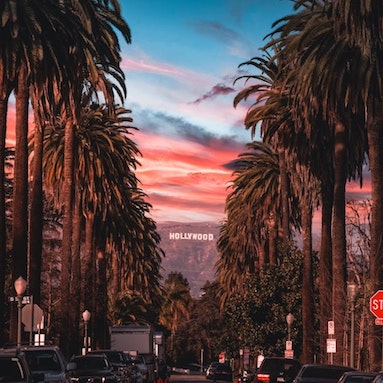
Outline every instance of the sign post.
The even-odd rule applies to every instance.
[[[336,339],[332,338],[335,333],[335,322],[333,321],[328,321],[328,334],[329,336],[327,340],[327,352],[330,356],[330,364],[333,364],[334,355],[336,352]]]

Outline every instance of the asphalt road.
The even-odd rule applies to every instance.
[[[184,383],[211,382],[207,380],[206,381],[206,376],[203,374],[187,374],[189,375],[183,374],[172,374],[170,377],[170,383],[176,383],[181,382],[179,383]]]

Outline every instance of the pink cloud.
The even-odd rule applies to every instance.
[[[231,176],[231,170],[225,169],[224,164],[236,158],[238,153],[234,150],[227,149],[222,147],[212,148],[203,148],[201,144],[163,137],[140,132],[134,136],[144,157],[140,160],[142,165],[137,171],[137,175],[142,183],[142,188],[148,196],[148,201],[153,207],[152,214],[157,221],[176,221],[180,222],[221,220],[224,216],[224,207],[227,194],[227,185]]]

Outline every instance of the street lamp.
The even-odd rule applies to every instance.
[[[354,282],[349,282],[347,285],[347,293],[350,303],[351,316],[350,343],[350,367],[354,367],[355,361],[355,298],[357,291],[357,286]]]
[[[88,341],[88,323],[90,319],[91,315],[91,313],[87,310],[85,310],[82,314],[82,315],[84,322],[84,347],[85,349],[84,354],[87,354],[89,346]]]
[[[286,317],[286,321],[288,326],[288,341],[292,340],[291,339],[291,326],[295,318],[294,317],[290,312]]]
[[[15,290],[17,295],[17,299],[18,305],[17,304],[18,312],[18,316],[17,335],[17,347],[21,347],[21,333],[22,311],[22,301],[27,285],[27,283],[25,279],[21,276],[19,278],[15,280],[14,285]]]

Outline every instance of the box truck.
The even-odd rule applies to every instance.
[[[144,354],[153,354],[153,345],[154,341],[153,336],[153,331],[150,325],[128,325],[124,326],[116,326],[110,327],[110,337],[111,349],[129,352],[129,353]]]

